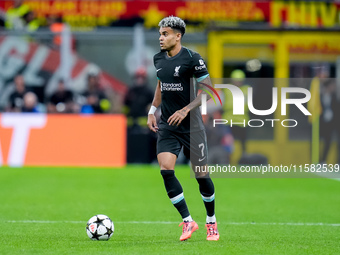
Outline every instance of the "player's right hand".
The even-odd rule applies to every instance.
[[[159,129],[157,125],[156,118],[154,114],[149,114],[148,117],[147,125],[151,131],[152,131],[156,133],[158,130]]]

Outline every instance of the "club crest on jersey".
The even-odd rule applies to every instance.
[[[179,77],[179,70],[181,66],[177,66],[176,68],[175,66],[175,71],[174,75],[175,77]]]

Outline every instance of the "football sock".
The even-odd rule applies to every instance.
[[[199,185],[199,189],[206,209],[207,215],[207,216],[211,217],[215,217],[215,194],[214,185],[210,177],[208,176],[204,176],[206,177],[196,178],[196,179]]]
[[[182,186],[178,180],[175,175],[174,170],[160,170],[161,174],[163,178],[165,187],[168,195],[172,203],[181,215],[183,220],[190,216],[189,221],[191,220],[192,221],[187,205],[184,198]]]
[[[188,217],[183,218],[183,222],[190,222],[194,220],[192,218],[190,214]]]
[[[215,223],[216,222],[216,218],[214,214],[213,216],[207,216],[206,218],[206,222],[207,224],[211,223]]]

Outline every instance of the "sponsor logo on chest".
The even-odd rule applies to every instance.
[[[183,87],[181,83],[165,83],[161,82],[161,92],[166,91],[183,91]]]

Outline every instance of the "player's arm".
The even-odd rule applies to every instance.
[[[160,81],[158,80],[154,96],[151,107],[148,114],[148,118],[147,125],[151,131],[156,132],[158,131],[158,127],[157,125],[156,118],[154,115],[155,112],[157,108],[161,103],[161,94],[160,85]]]
[[[169,117],[168,122],[169,125],[174,125],[178,126],[193,108],[194,110],[195,108],[200,106],[202,101],[202,96],[204,93],[207,97],[207,100],[210,100],[210,95],[204,91],[202,91],[193,101],[183,108],[175,112],[174,114]],[[199,84],[202,84],[209,85],[211,88],[212,86],[211,80],[209,76],[208,75],[204,80],[200,81]]]

